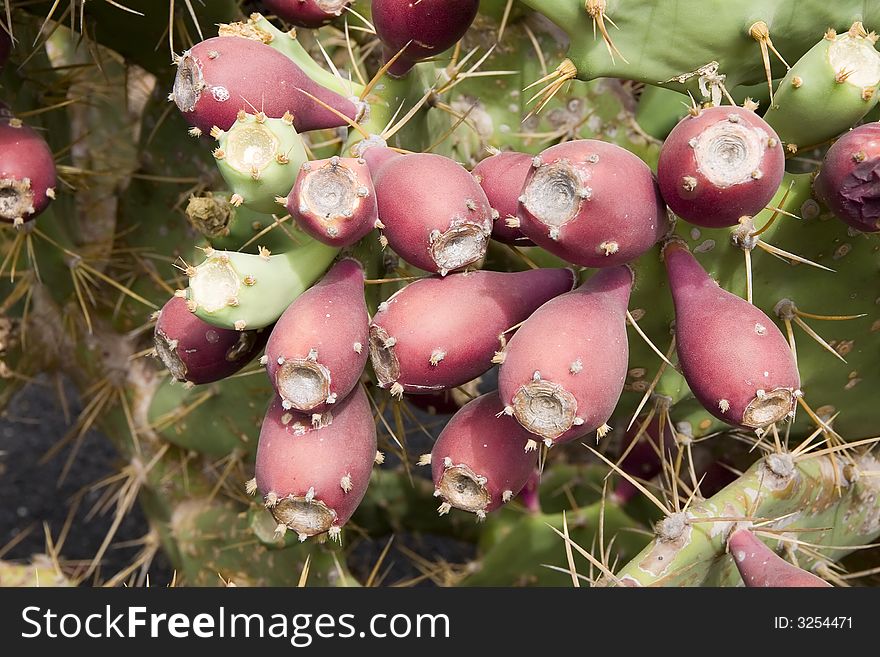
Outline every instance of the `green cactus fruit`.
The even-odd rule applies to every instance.
[[[219,146],[213,152],[220,171],[233,193],[229,201],[236,207],[243,205],[248,209],[269,214],[278,209],[277,198],[287,196],[294,184],[301,165],[308,160],[301,138],[293,126],[293,118],[289,113],[280,119],[270,118],[261,112],[250,114],[240,111],[235,124],[227,131],[212,127],[211,134],[218,142]]]
[[[283,222],[278,216],[256,212],[244,206],[236,207],[229,201],[232,193],[209,191],[202,195],[190,197],[185,212],[190,224],[207,239],[211,247],[220,250],[241,250],[247,253],[258,253],[261,246],[273,252],[283,252],[295,245],[295,226],[288,222]]]
[[[832,29],[792,67],[780,83],[773,101],[764,117],[768,124],[775,129],[790,153],[796,153],[832,139],[861,120],[878,102],[877,90],[880,83],[880,53],[875,49],[876,33],[867,34],[861,23],[855,22],[846,34],[838,34]]]

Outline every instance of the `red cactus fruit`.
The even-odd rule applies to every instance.
[[[279,395],[285,410],[293,409],[305,413],[321,413],[344,399],[358,383],[368,355],[369,319],[364,296],[364,270],[358,261],[348,258],[338,261],[319,282],[296,299],[285,311],[276,324],[267,343],[265,359],[269,378]]]
[[[548,148],[535,158],[519,199],[518,216],[522,232],[538,245],[569,262],[590,267],[611,267],[631,261],[650,249],[668,230],[666,210],[652,173],[648,166],[635,155],[616,145],[594,140],[575,140]]]
[[[10,112],[0,110],[0,220],[18,226],[35,218],[44,211],[55,197],[56,171],[52,151],[41,135],[18,119],[12,117]]]
[[[430,392],[459,386],[475,378],[492,367],[493,356],[500,346],[503,333],[524,320],[543,303],[571,289],[574,281],[573,271],[565,269],[537,269],[515,273],[480,271],[421,279],[405,287],[380,305],[370,327],[370,358],[380,385],[398,396],[404,392]]]
[[[865,232],[880,232],[880,123],[872,122],[858,127],[842,136],[827,151],[822,167],[814,183],[815,196],[837,216],[855,229]]]
[[[154,331],[154,345],[156,353],[175,380],[195,384],[205,384],[223,379],[239,371],[257,355],[266,343],[269,333],[267,329],[240,332],[221,328],[208,324],[189,311],[185,299],[175,296],[170,299],[159,312]]]
[[[214,125],[225,131],[233,125],[240,110],[251,112],[262,111],[270,118],[283,118],[286,114],[291,115],[294,128],[299,132],[343,126],[346,122],[302,92],[307,92],[351,119],[356,119],[358,111],[353,102],[315,83],[291,60],[280,52],[258,41],[234,36],[223,36],[208,39],[194,46],[180,57],[171,98],[189,123],[207,135]]]
[[[376,227],[378,216],[376,196],[369,169],[365,160],[361,158],[341,158],[335,156],[329,159],[307,162],[303,164],[295,184],[286,200],[286,208],[302,229],[317,240],[329,245],[342,247],[354,244]]]
[[[768,316],[747,301],[720,288],[709,276],[681,240],[672,240],[664,246],[663,252],[675,309],[675,330],[677,350],[682,372],[695,396],[706,409],[719,419],[732,425],[762,429],[793,414],[797,398],[801,395],[799,374],[794,357],[784,336]]]
[[[507,345],[499,372],[499,392],[507,414],[514,416],[521,425],[544,441],[549,446],[570,441],[596,430],[603,434],[622,392],[627,372],[628,346],[626,331],[626,312],[633,280],[632,270],[625,266],[601,270],[577,289],[544,303],[520,328]]]
[[[731,106],[716,106],[688,115],[679,122],[666,139],[661,150],[658,165],[658,179],[663,198],[674,213],[689,222],[701,226],[716,228],[736,225],[743,216],[754,216],[770,202],[783,179],[785,158],[781,142],[775,131],[752,110]]]
[[[366,492],[377,451],[376,427],[366,392],[359,386],[344,400],[334,406],[322,423],[314,427],[309,417],[285,410],[279,398],[273,401],[263,421],[256,456],[256,486],[277,522],[279,532],[294,530],[302,541],[309,537],[327,532],[331,538],[338,538],[341,528],[353,514]]]
[[[436,56],[453,46],[464,35],[476,16],[479,6],[479,0],[430,0],[417,2],[413,0],[373,0],[371,7],[373,21],[378,36],[384,47],[386,61],[405,48],[403,55],[388,69],[392,75],[401,76],[408,72],[417,61]]]
[[[359,142],[352,147],[352,154],[356,157],[362,158],[366,161],[371,174],[374,186],[378,183],[379,177],[379,172],[383,165],[389,160],[402,157],[402,154],[387,146],[385,140],[378,136],[374,135]]]
[[[488,239],[492,230],[493,212],[483,190],[467,170],[449,158],[429,153],[416,153],[386,160],[382,165],[374,182],[378,200],[379,219],[384,226],[383,234],[394,251],[407,262],[423,270],[445,274],[474,263],[485,255]]]
[[[262,0],[263,5],[279,18],[298,27],[317,28],[340,16],[352,0]]]
[[[496,154],[481,161],[474,167],[472,173],[485,192],[491,206],[497,213],[492,230],[492,238],[498,241],[519,246],[532,246],[533,242],[523,235],[520,229],[508,226],[507,222],[518,223],[517,214],[518,201],[524,182],[532,167],[532,155],[508,151]]]
[[[727,546],[746,587],[831,587],[829,583],[819,577],[800,568],[786,561],[767,546],[750,531],[744,528],[737,528],[729,536]]]
[[[510,500],[521,491],[529,479],[537,463],[537,449],[526,450],[531,435],[514,420],[503,415],[503,405],[496,391],[481,396],[469,402],[451,418],[435,442],[430,459],[436,496],[444,500],[439,509],[442,515],[453,507],[476,514],[480,519]]]

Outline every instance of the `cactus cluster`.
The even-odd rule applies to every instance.
[[[408,552],[423,576],[443,585],[845,585],[876,566],[876,553],[857,554],[880,535],[880,466],[876,453],[880,367],[880,138],[876,116],[880,61],[875,45],[880,12],[860,2],[701,2],[681,8],[648,0],[273,0],[156,6],[146,0],[83,4],[77,25],[54,2],[8,2],[10,23],[0,25],[0,121],[0,218],[3,222],[0,339],[0,402],[47,373],[64,373],[78,386],[86,402],[64,444],[98,425],[113,441],[123,461],[117,517],[139,501],[149,519],[152,550],[164,549],[182,584],[269,584],[374,585],[351,566],[357,547],[392,534],[446,536],[469,544],[474,561],[461,567]],[[113,535],[85,571],[52,562],[59,583],[92,577]],[[146,552],[137,566],[106,581],[124,583],[150,560]],[[164,62],[152,46],[167,39]]]

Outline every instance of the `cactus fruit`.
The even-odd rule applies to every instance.
[[[677,124],[663,144],[658,164],[658,180],[663,197],[673,212],[690,223],[707,227],[736,226],[742,216],[752,217],[762,210],[774,196],[782,180],[785,161],[783,148],[778,135],[753,111],[737,107],[720,106],[707,109],[696,109]]]
[[[453,46],[463,36],[477,15],[480,0],[433,0],[429,2],[413,2],[409,0],[374,0],[371,4],[372,18],[378,36],[384,47],[386,60],[391,61],[399,51],[403,53],[392,65],[389,70],[392,75],[401,76],[407,73],[417,61],[436,56]]]
[[[532,157],[527,154],[507,151],[497,154],[480,161],[471,172],[485,192],[490,205],[497,214],[492,229],[492,239],[502,242],[519,246],[530,246],[534,244],[517,228],[508,227],[507,222],[517,223],[517,211],[518,201],[525,180],[532,167]]]
[[[292,116],[293,126],[298,132],[337,127],[346,123],[337,114],[319,104],[309,96],[314,96],[352,120],[357,119],[358,111],[353,102],[315,83],[288,57],[258,41],[229,36],[211,38],[197,44],[179,58],[172,99],[191,125],[206,135],[215,125],[225,131],[232,127],[240,111],[263,113],[268,117],[279,119],[288,114]]]
[[[352,515],[366,492],[377,451],[376,429],[369,401],[363,389],[359,387],[329,412],[332,417],[314,425],[311,418],[285,410],[280,399],[273,401],[262,424],[256,460],[256,487],[278,524],[278,532],[294,531],[301,540],[324,533],[335,539],[339,538],[341,528]]]
[[[860,22],[855,22],[847,33],[838,35],[833,29],[829,29],[818,43],[794,64],[779,84],[772,103],[764,117],[776,131],[791,153],[809,149],[830,139],[853,126],[877,104],[880,84],[880,53],[875,49],[876,33],[868,34]]]
[[[286,207],[303,231],[320,241],[330,245],[340,247],[353,245],[377,227],[378,213],[375,190],[366,160],[359,158],[342,158],[335,156],[328,159],[303,163],[295,184],[286,199]]]
[[[230,201],[234,206],[242,205],[257,212],[270,213],[277,208],[277,198],[286,196],[294,184],[301,166],[308,160],[302,140],[293,126],[293,117],[287,113],[281,119],[269,118],[263,113],[249,114],[242,109],[228,131],[215,127],[211,129],[211,134],[218,142],[218,147],[212,152],[220,171],[233,193]]]
[[[298,27],[317,28],[340,16],[350,4],[352,0],[262,0],[262,4],[279,18]]]
[[[0,220],[19,226],[35,218],[46,209],[55,197],[56,181],[56,171],[52,152],[42,136],[19,119],[3,115],[0,119]]]
[[[267,343],[265,358],[268,376],[280,397],[285,410],[293,409],[302,413],[319,414],[345,398],[358,383],[368,357],[369,331],[369,318],[364,298],[364,270],[356,260],[347,257],[335,264],[321,280],[295,300],[284,312],[274,327]]]
[[[862,125],[845,134],[828,149],[819,174],[815,180],[813,189],[819,201],[832,210],[835,215],[857,230],[868,232],[880,232],[880,124],[875,122]]]
[[[283,226],[278,218],[251,210],[242,205],[237,207],[230,202],[231,192],[207,192],[200,196],[191,196],[184,211],[191,226],[206,238],[212,248],[219,250],[244,250],[249,253],[258,253],[261,247],[272,252],[287,250],[296,244],[294,237],[289,229]]]
[[[626,314],[633,278],[632,270],[626,266],[602,269],[576,290],[550,300],[529,317],[504,349],[499,375],[499,393],[505,405],[505,413],[514,416],[520,424],[549,446],[568,442],[595,430],[602,436],[608,431],[607,425],[620,397],[626,377],[628,357]]]
[[[430,455],[430,461],[436,496],[443,500],[440,510],[442,515],[452,507],[476,514],[480,519],[510,500],[521,491],[534,471],[537,461],[537,449],[526,450],[531,437],[514,419],[503,416],[503,406],[497,393],[493,392],[481,396],[469,402],[451,418],[437,439]]]
[[[391,388],[392,394],[430,392],[460,386],[492,368],[494,354],[502,347],[506,332],[514,328],[545,302],[570,290],[574,281],[573,271],[565,269],[540,269],[514,273],[480,271],[425,278],[411,283],[381,304],[370,325],[369,355],[381,388]]]
[[[793,415],[797,399],[801,394],[798,368],[788,343],[774,322],[757,307],[721,288],[709,276],[681,241],[671,240],[662,248],[676,313],[675,331],[677,352],[683,374],[695,396],[711,414],[729,424],[756,429],[764,429]]]
[[[828,582],[786,561],[768,547],[747,528],[736,528],[728,538],[727,547],[747,587],[831,587]]]
[[[423,270],[445,274],[472,264],[484,257],[492,227],[494,214],[481,187],[462,166],[443,156],[427,153],[418,153],[390,159],[381,165],[374,180],[378,202],[379,221],[383,224],[383,235],[397,254],[409,263]]]
[[[218,328],[203,321],[190,312],[184,299],[174,296],[159,311],[154,332],[154,345],[156,353],[175,380],[195,384],[204,384],[223,379],[240,370],[258,354],[266,343],[269,332],[265,329],[238,331]]]
[[[550,147],[534,157],[531,171],[525,181],[519,201],[518,211],[519,227],[533,242],[569,262],[589,267],[611,267],[631,261],[646,252],[666,233],[668,226],[665,207],[652,172],[646,164],[633,154],[615,145],[595,140],[577,140]]]

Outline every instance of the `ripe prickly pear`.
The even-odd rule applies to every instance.
[[[340,16],[352,0],[262,0],[262,4],[279,18],[298,27],[317,28]]]
[[[527,177],[519,199],[518,216],[521,231],[539,246],[570,262],[589,267],[611,267],[631,261],[650,249],[667,231],[668,224],[665,206],[651,171],[638,157],[616,145],[594,140],[576,140],[548,148],[533,159],[532,170]]]
[[[510,152],[502,152],[480,161],[471,172],[485,192],[491,206],[497,215],[492,228],[492,238],[498,241],[519,246],[530,246],[534,244],[523,235],[520,229],[508,227],[507,220],[516,223],[518,200],[525,180],[532,167],[532,156],[524,153]]]
[[[364,271],[358,261],[347,258],[340,261],[316,284],[295,300],[280,317],[268,340],[265,359],[269,378],[281,398],[283,407],[306,413],[320,413],[344,399],[357,384],[368,358],[369,318],[364,298]]]
[[[788,342],[772,320],[759,309],[743,299],[724,290],[713,281],[681,240],[671,240],[662,249],[675,308],[675,331],[677,352],[683,375],[695,396],[708,411],[721,420],[731,425],[762,429],[789,416],[794,410],[796,399],[801,395],[798,368]]]
[[[156,353],[175,380],[195,384],[205,384],[223,379],[240,370],[255,357],[266,343],[269,333],[268,328],[241,332],[217,327],[203,321],[190,312],[184,299],[176,296],[170,299],[159,312],[153,338]]]
[[[750,531],[744,528],[738,528],[733,531],[728,539],[727,546],[746,587],[831,587],[828,582],[786,561],[767,546]]]
[[[717,228],[736,225],[743,216],[752,217],[762,210],[775,195],[784,174],[785,157],[780,139],[769,125],[753,111],[733,106],[718,106],[693,112],[679,122],[666,139],[660,153],[657,175],[663,198],[675,214],[695,225]]]
[[[346,124],[336,114],[324,108],[303,92],[307,92],[353,120],[357,118],[358,110],[353,102],[315,83],[288,57],[259,41],[231,36],[209,38],[194,46],[180,57],[172,97],[189,124],[206,134],[214,125],[226,131],[234,124],[240,110],[265,113],[270,118],[280,118],[289,112],[293,117],[293,124],[298,132],[337,127]]]
[[[256,486],[278,524],[279,533],[289,529],[297,533],[301,540],[327,532],[331,538],[337,538],[341,528],[354,512],[366,492],[377,453],[377,438],[375,424],[366,392],[360,387],[329,411],[316,428],[309,417],[285,410],[279,397],[273,401],[262,424],[256,456]]]
[[[632,270],[625,266],[601,270],[577,289],[547,302],[528,318],[507,345],[499,372],[499,392],[507,414],[514,416],[521,425],[544,441],[549,446],[570,441],[596,430],[602,434],[622,392],[627,372],[628,348],[626,329],[626,312],[633,280]]]
[[[373,21],[378,36],[384,47],[386,60],[390,59],[405,48],[403,55],[388,69],[392,75],[401,76],[407,73],[417,61],[438,55],[452,46],[464,35],[476,16],[479,6],[479,0],[432,0],[424,2],[414,2],[410,0],[373,0],[371,7]]]
[[[211,131],[211,135],[218,140],[219,145],[213,152],[220,171],[233,193],[230,200],[235,207],[242,205],[257,212],[270,213],[277,209],[277,198],[287,196],[294,184],[301,166],[307,159],[303,142],[293,126],[292,118],[288,113],[279,119],[269,118],[263,113],[251,114],[241,111],[233,125],[226,132],[215,126]]]
[[[369,168],[364,158],[342,158],[335,156],[329,159],[303,163],[294,186],[286,200],[286,208],[304,231],[323,243],[340,247],[352,245],[364,237],[375,228],[378,217],[376,196]]]
[[[537,449],[526,450],[531,435],[514,420],[503,415],[503,405],[496,391],[481,396],[469,402],[451,418],[435,442],[430,460],[436,496],[443,500],[439,511],[444,514],[452,507],[474,513],[480,518],[509,501],[523,489],[537,465]]]
[[[565,269],[539,269],[513,273],[481,271],[426,278],[410,284],[381,304],[370,325],[370,357],[380,385],[398,394],[405,392],[429,392],[459,386],[475,378],[492,367],[492,359],[505,332],[524,320],[543,303],[571,289],[574,281],[573,271]]]
[[[33,219],[45,210],[55,197],[56,171],[52,152],[42,136],[21,121],[4,112],[0,120],[0,220],[18,226]]]
[[[855,229],[866,232],[880,232],[880,123],[875,122],[860,126],[844,135],[827,151],[822,167],[814,183],[813,188],[817,198],[837,216]]]
[[[493,213],[485,194],[471,174],[459,164],[448,158],[430,153],[416,153],[389,159],[380,166],[375,184],[378,203],[379,219],[384,226],[383,233],[389,244],[400,257],[416,267],[443,275],[476,262],[485,255],[488,238],[492,231]]]

